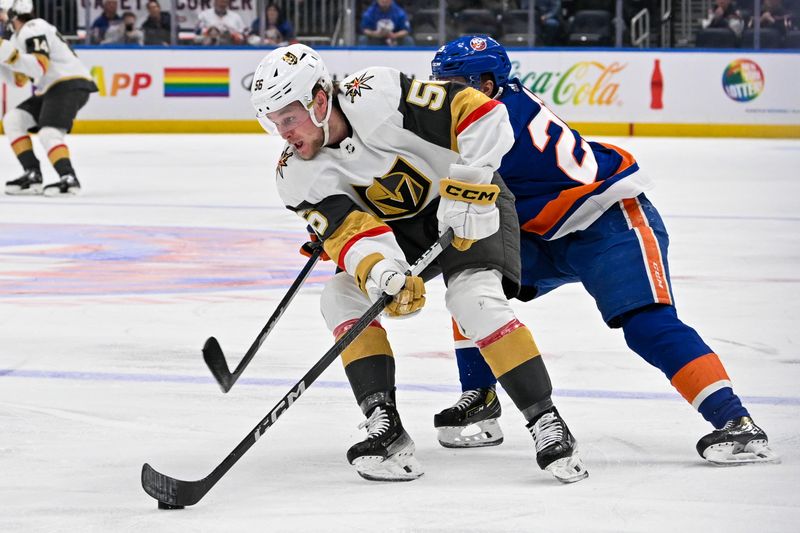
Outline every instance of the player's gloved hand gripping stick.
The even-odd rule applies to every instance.
[[[440,180],[440,201],[437,212],[440,233],[448,226],[454,229],[453,247],[463,252],[471,247],[474,242],[492,235],[498,231],[500,224],[500,213],[495,204],[500,194],[500,188],[491,182],[494,171],[485,167],[473,167],[457,164],[450,164],[450,178]]]
[[[202,479],[194,481],[179,480],[158,472],[146,463],[142,466],[141,483],[146,493],[156,499],[160,509],[177,509],[196,504],[247,451],[305,391],[374,319],[378,317],[387,305],[395,298],[385,292],[365,313],[322,357],[289,391],[209,475]],[[410,268],[406,275],[419,276],[453,240],[453,230],[448,228],[430,248],[426,250]]]

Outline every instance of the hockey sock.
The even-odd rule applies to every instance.
[[[59,175],[62,176],[69,174],[74,175],[74,170],[71,163],[69,150],[65,143],[66,130],[50,127],[43,127],[39,132],[39,139],[46,150],[51,163]]]
[[[491,369],[485,360],[477,346],[470,340],[461,334],[454,320],[453,323],[453,330],[456,358],[462,391],[493,387],[497,381]]]
[[[391,349],[385,331],[377,321],[373,321],[342,353],[341,357],[345,367],[345,371],[356,399],[359,404],[367,397],[373,394],[393,390],[395,386],[395,364]],[[344,323],[335,329],[334,334],[337,339],[346,333],[357,320],[352,320]]]
[[[34,154],[31,137],[27,134],[12,141],[11,146],[16,156],[25,170],[33,170],[40,171],[40,163]]]
[[[528,328],[514,319],[487,337],[476,342],[493,373],[527,420],[531,420],[541,412],[552,407],[551,397],[552,387],[549,376],[539,351]]]
[[[674,306],[654,305],[639,310],[622,317],[622,326],[628,346],[649,363],[662,371],[682,396],[710,422],[717,428],[721,428],[728,420],[741,416],[749,416],[738,397],[733,393],[731,381],[718,357],[699,336],[695,330],[680,321]]]
[[[48,158],[59,176],[70,175],[75,175],[69,156],[69,151],[66,145],[61,144],[51,149],[48,153]]]

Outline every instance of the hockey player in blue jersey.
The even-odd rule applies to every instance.
[[[631,155],[617,146],[586,141],[551,111],[516,78],[509,79],[511,65],[504,47],[488,36],[465,36],[450,42],[438,50],[432,62],[433,79],[463,82],[506,104],[515,134],[515,143],[497,170],[515,196],[521,231],[523,289],[518,298],[527,302],[566,283],[581,282],[594,299],[607,326],[622,329],[628,346],[647,362],[661,370],[681,395],[716,429],[697,442],[697,452],[716,465],[777,461],[777,455],[769,448],[766,434],[756,425],[732,388],[731,382],[718,356],[693,329],[679,320],[672,295],[667,259],[668,235],[660,215],[644,194],[651,184]],[[457,403],[434,416],[440,442],[445,447],[475,447],[501,444],[503,436],[497,421],[501,409],[495,393],[496,375],[482,357],[477,346],[461,335],[455,322],[456,354],[463,394]]]

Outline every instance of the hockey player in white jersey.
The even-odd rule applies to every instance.
[[[44,194],[48,196],[75,194],[80,191],[80,184],[73,169],[65,137],[71,129],[76,115],[89,99],[89,94],[98,90],[89,72],[53,26],[44,20],[35,17],[32,0],[0,0],[0,6],[7,14],[13,34],[9,40],[0,39],[0,75],[8,82],[21,87],[31,81],[34,87],[34,95],[6,113],[3,119],[4,132],[24,170],[22,177],[6,182],[5,190],[7,194],[16,195]],[[34,154],[30,133],[38,132],[39,139],[59,177],[59,181],[43,187],[42,175],[39,160]]]
[[[449,226],[455,231],[453,246],[442,253],[434,266],[422,274],[426,280],[442,272],[447,287],[446,304],[462,332],[477,341],[483,356],[530,426],[544,417],[549,421],[534,436],[538,464],[564,483],[579,481],[589,474],[576,452],[576,441],[552,402],[550,378],[529,330],[517,320],[507,300],[519,289],[519,232],[512,197],[495,171],[514,138],[505,108],[476,90],[458,84],[412,80],[394,69],[378,67],[363,69],[335,86],[320,56],[307,46],[297,44],[274,50],[262,60],[255,72],[251,97],[259,120],[268,131],[280,134],[287,142],[277,164],[276,182],[283,203],[307,222],[322,240],[324,249],[341,270],[324,287],[320,306],[327,325],[337,338],[346,332],[383,292],[396,296],[385,312],[389,317],[410,316],[425,305],[423,278],[404,275],[409,264]],[[404,481],[419,478],[423,470],[414,455],[414,443],[400,421],[395,394],[395,363],[385,330],[376,320],[341,354],[346,374],[366,420],[367,438],[348,449],[347,458],[362,477],[372,480]]]

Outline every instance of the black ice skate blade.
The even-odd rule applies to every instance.
[[[158,509],[163,510],[176,510],[183,509],[186,507],[179,505],[173,505],[163,502],[159,501],[158,504]]]

